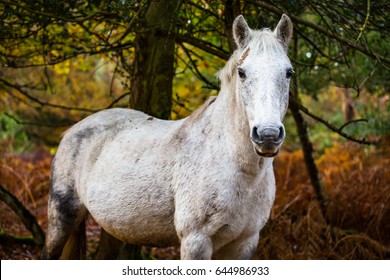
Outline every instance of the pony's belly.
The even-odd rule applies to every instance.
[[[132,189],[128,189],[122,192],[120,188],[115,190],[111,189],[109,192],[105,191],[101,191],[97,187],[95,190],[88,195],[87,209],[98,224],[116,238],[131,244],[148,245],[162,247],[174,245],[178,244],[178,239],[174,224],[174,208],[173,199],[168,195],[163,196],[155,187],[153,192],[148,192],[146,188]]]
[[[93,211],[89,211],[97,223],[105,229],[104,230],[118,239],[130,244],[135,244],[162,247],[177,245],[179,242],[173,222],[173,217],[167,217],[169,216],[162,213],[150,215],[150,213],[129,213],[126,215],[120,215],[116,217],[111,217],[111,215],[102,215]]]
[[[162,247],[175,246],[179,244],[179,240],[175,231],[174,228],[164,228],[160,226],[156,225],[150,225],[147,227],[143,227],[138,224],[128,224],[126,227],[127,230],[118,227],[118,225],[106,225],[102,226],[106,231],[118,239],[130,244],[145,245],[145,246]],[[152,227],[157,227],[157,230]]]

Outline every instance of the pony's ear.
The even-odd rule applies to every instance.
[[[279,40],[282,44],[285,50],[287,51],[288,46],[292,37],[293,31],[293,27],[292,23],[290,19],[287,15],[283,14],[277,26],[274,31],[274,33]]]
[[[244,49],[247,45],[249,41],[250,37],[251,30],[248,25],[243,16],[241,15],[240,15],[234,20],[233,25],[233,36],[235,41],[237,45],[240,49]]]

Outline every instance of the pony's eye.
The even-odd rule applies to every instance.
[[[290,69],[287,69],[286,74],[286,78],[289,79],[290,79],[295,72],[294,71],[292,68],[288,68]]]
[[[246,74],[244,70],[242,68],[238,68],[238,74],[241,79],[245,79],[246,78]]]

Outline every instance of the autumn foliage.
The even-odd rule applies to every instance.
[[[389,258],[390,233],[389,228],[390,211],[389,202],[390,197],[389,154],[389,147],[378,149],[369,149],[357,144],[345,143],[339,144],[326,150],[324,154],[318,161],[319,169],[328,197],[326,218],[321,211],[306,173],[301,150],[291,153],[283,153],[276,161],[275,166],[278,185],[276,201],[269,221],[261,236],[257,257],[263,259],[378,259]]]
[[[301,151],[284,152],[275,159],[275,166],[277,185],[277,194],[275,204],[272,210],[270,219],[263,231],[255,259],[378,259],[389,258],[390,238],[390,157],[390,147],[385,142],[380,148],[368,148],[357,144],[342,143],[327,149],[317,163],[328,195],[327,212],[326,218],[321,212],[306,171]],[[5,154],[0,160],[0,184],[7,187],[36,217],[42,228],[46,230],[47,219],[46,214],[50,172],[51,154],[42,147],[31,153],[15,154]],[[31,235],[23,226],[11,209],[1,201],[0,206],[1,235],[26,236]],[[40,248],[30,245],[16,243],[8,244],[0,242],[0,259],[32,259],[37,257]],[[158,249],[154,248],[143,248],[143,257],[148,258],[176,259],[180,256],[177,248]],[[88,227],[88,256],[92,259],[99,237],[99,227],[89,218]]]

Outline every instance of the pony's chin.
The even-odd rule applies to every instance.
[[[261,150],[258,146],[254,146],[254,151],[255,149],[256,154],[262,157],[267,157],[269,158],[274,157],[278,154],[280,149],[279,150],[279,146],[275,151],[261,151]]]

